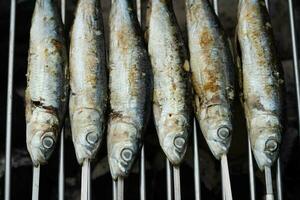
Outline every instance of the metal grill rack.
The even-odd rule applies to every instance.
[[[16,18],[21,17],[17,15],[16,8],[16,0],[11,0],[10,17],[9,44],[7,95],[6,132],[5,170],[5,188],[4,193],[5,195],[4,200],[10,200],[13,189],[11,182],[12,141],[12,118],[16,116],[16,113],[13,113],[14,72],[14,50],[18,45],[15,41],[15,26]],[[290,29],[292,42],[293,60],[297,99],[298,113],[298,124],[300,127],[300,114],[299,110],[300,104],[300,90],[299,69],[295,23],[293,3],[293,0],[289,0],[285,2],[288,4]],[[167,192],[166,196],[168,200],[181,200],[180,168],[172,168],[169,162],[166,161],[166,171]],[[194,119],[193,143],[194,159],[194,184],[195,200],[201,200],[200,183],[200,171],[199,152],[196,123],[198,123]],[[58,177],[59,182],[58,187],[58,199],[60,200],[64,199],[64,183],[65,179],[64,174],[64,134],[62,133],[60,138],[59,169]],[[146,181],[147,175],[145,171],[145,155],[147,155],[147,150],[143,146],[140,157],[140,188],[139,186],[141,200],[146,200],[146,193],[150,193],[153,191],[146,191]],[[256,197],[254,176],[253,161],[250,144],[249,142],[249,175],[251,200],[260,199]],[[274,199],[282,200],[282,187],[281,178],[280,159],[278,159],[277,165],[273,168],[276,168],[276,191],[277,197]],[[119,200],[123,199],[124,185],[125,184],[123,180],[119,180],[118,182],[113,182],[112,190],[114,198]],[[67,0],[61,0],[61,9],[63,22],[65,22]],[[139,19],[141,18],[141,4],[140,0],[137,0],[137,7]],[[218,15],[218,0],[213,0],[213,3],[215,11]],[[34,189],[38,188],[38,183],[33,183],[33,194],[37,194]],[[267,7],[270,8],[272,4],[266,0]],[[88,193],[87,196],[81,199],[90,199],[90,195]],[[266,177],[266,180],[272,181],[272,177]],[[272,192],[272,188],[267,187],[266,190]],[[91,192],[88,190],[81,190],[87,193]],[[32,199],[38,199],[38,195],[37,197],[32,197]]]

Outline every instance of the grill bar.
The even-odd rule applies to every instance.
[[[297,101],[298,111],[298,127],[300,127],[300,110],[299,112],[300,104],[300,88],[299,71],[298,48],[297,43],[296,32],[294,16],[294,11],[293,2],[292,0],[288,0],[289,12],[290,21],[291,37],[292,41],[293,57],[294,70],[296,86]]]
[[[10,17],[9,48],[8,71],[7,101],[6,124],[6,136],[5,165],[5,200],[10,200],[11,198],[10,192],[11,180],[11,158],[12,128],[13,84],[14,60],[15,34],[16,4],[16,0],[11,0]],[[293,60],[297,95],[298,117],[298,122],[300,127],[300,114],[299,110],[300,106],[300,91],[299,68],[296,31],[294,15],[293,0],[288,0],[290,22],[293,53]],[[173,195],[176,200],[181,199],[180,190],[181,192],[180,183],[180,170],[174,166],[173,170],[170,163],[167,159],[166,163],[167,175],[167,191],[168,199],[173,199]],[[196,120],[194,120],[194,130],[193,134],[194,140],[194,170],[195,192],[195,200],[201,200],[200,181],[200,174],[198,146],[196,124]],[[64,131],[62,131],[60,141],[59,178],[59,200],[65,199],[64,198]],[[146,198],[146,186],[145,163],[145,150],[143,145],[141,150],[140,163],[140,199],[145,200]],[[249,170],[250,186],[251,200],[255,200],[255,181],[253,165],[253,159],[251,149],[250,141],[248,138]],[[114,199],[120,200],[124,198],[124,180],[119,179],[118,182],[113,181],[113,189]],[[276,179],[278,200],[282,200],[282,190],[281,167],[280,159],[277,160],[276,167]],[[63,23],[65,23],[66,2],[65,0],[61,0],[61,11]],[[38,199],[38,190],[39,182],[33,182],[33,194],[32,199]],[[141,4],[140,0],[137,0],[137,11],[138,19],[141,20]],[[267,188],[272,182],[272,178],[269,173],[266,173]],[[219,11],[218,6],[218,0],[213,0],[213,6],[217,15]],[[40,167],[34,169],[34,173],[36,177],[39,177],[39,173]],[[265,0],[266,2],[267,9],[269,9],[269,1]],[[271,192],[271,187],[267,189]],[[174,191],[173,188],[173,181],[174,183]],[[267,192],[267,199],[269,193]],[[176,184],[177,181],[180,185]]]
[[[16,0],[11,0],[10,17],[10,21],[9,42],[9,51],[8,70],[7,103],[6,124],[6,140],[5,161],[5,200],[10,200],[10,196],[11,176],[11,152],[12,124],[12,114],[13,92],[13,83],[14,63],[14,59],[15,37],[15,32],[16,10]]]
[[[198,144],[197,127],[196,120],[194,117],[193,128],[193,134],[194,158],[194,176],[195,194],[195,200],[201,200],[201,181],[200,174],[199,157]]]
[[[253,161],[251,145],[249,135],[248,137],[248,153],[249,175],[250,192],[250,194],[251,200],[255,200],[256,199],[255,188],[255,178],[254,174]]]
[[[277,165],[276,177],[277,189],[277,198],[278,200],[282,200],[283,199],[282,192],[282,185],[281,170],[281,165],[280,158],[278,158]]]
[[[173,200],[173,189],[172,184],[173,186],[172,181],[173,183],[172,178],[172,173],[173,175],[172,171],[171,164],[167,158],[166,159],[166,172],[167,176],[166,174],[167,184],[167,200]]]
[[[141,149],[140,162],[140,200],[146,200],[146,181],[145,164],[145,151],[144,144]],[[141,0],[136,0],[137,17],[141,27],[142,27],[142,9]]]
[[[64,162],[64,127],[61,132],[60,142],[60,146],[59,163],[59,170],[58,187],[58,198],[59,200],[63,200],[64,198]],[[66,10],[66,2],[65,0],[61,0],[61,15],[63,24],[65,24]]]
[[[146,182],[145,165],[145,154],[144,145],[141,150],[140,163],[140,200],[146,200]]]

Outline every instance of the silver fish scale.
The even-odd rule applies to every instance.
[[[109,74],[110,102],[111,110],[108,128],[108,139],[107,137],[109,162],[111,171],[113,178],[127,176],[131,168],[133,162],[141,145],[141,136],[147,121],[151,99],[151,65],[140,30],[137,18],[134,12],[130,1],[126,1],[116,0],[112,5],[110,16],[110,21]],[[127,160],[121,157],[123,150],[130,151],[131,153],[130,159]]]
[[[37,101],[46,106],[51,106],[57,109],[61,108],[61,100],[65,98],[63,88],[65,83],[64,80],[65,79],[64,70],[67,64],[65,59],[66,57],[66,51],[63,47],[65,41],[62,37],[62,28],[57,29],[57,24],[62,23],[56,19],[49,16],[45,16],[44,10],[49,10],[41,8],[36,8],[32,22],[29,57],[28,62],[28,88],[32,101]]]
[[[170,161],[174,164],[179,164],[183,159],[186,149],[187,138],[190,131],[191,117],[190,113],[191,109],[191,98],[189,76],[189,63],[187,59],[183,39],[173,11],[172,10],[170,2],[152,1],[150,18],[149,21],[149,37],[148,48],[153,69],[154,83],[154,87],[153,106],[155,123],[157,132],[161,146]],[[176,138],[181,138],[180,147],[176,147]]]
[[[94,158],[101,142],[103,137],[105,126],[105,116],[107,100],[107,78],[105,56],[105,48],[103,24],[102,20],[100,2],[96,0],[92,0],[84,1],[82,0],[78,2],[74,23],[71,34],[70,57],[70,83],[71,89],[69,106],[73,140],[78,161],[82,163],[84,159],[90,159]]]
[[[281,139],[281,111],[282,101],[281,103],[282,82],[279,72],[281,65],[277,58],[272,31],[271,24],[267,16],[267,12],[263,1],[251,1],[245,0],[240,2],[239,8],[238,37],[242,54],[242,74],[244,101],[248,129],[255,158],[260,168],[270,167],[276,159],[278,155],[278,149]],[[275,142],[277,146],[273,152],[268,151],[267,143],[270,141]]]
[[[231,119],[232,113],[231,108],[231,104],[234,98],[234,65],[227,38],[209,1],[197,0],[188,0],[186,4],[187,12],[187,24],[189,43],[191,68],[192,74],[192,80],[194,88],[195,96],[196,115],[198,119],[203,134],[212,152],[217,159],[220,159],[221,155],[227,153],[231,142],[231,133],[226,138],[222,138],[217,134],[220,128],[226,128],[230,133],[232,130],[232,124]]]
[[[27,146],[35,166],[44,163],[45,163],[51,154],[62,124],[66,108],[68,87],[68,67],[66,49],[61,19],[57,8],[54,2],[48,1],[37,1],[32,20],[32,25],[30,33],[30,48],[28,58],[27,88],[26,91],[26,111],[27,133]],[[44,140],[45,136],[49,139]]]

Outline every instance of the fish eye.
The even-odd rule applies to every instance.
[[[88,143],[92,145],[96,144],[99,139],[98,135],[96,133],[92,132],[88,133],[86,136],[86,140]]]
[[[131,160],[133,156],[133,151],[131,149],[127,148],[126,148],[122,150],[121,153],[121,158],[125,161],[127,162]]]
[[[218,137],[222,139],[227,139],[231,134],[229,128],[225,126],[221,127],[220,127],[217,132]]]
[[[54,146],[54,142],[55,143],[53,138],[50,136],[45,136],[42,140],[42,144],[44,148],[49,149],[50,149]]]
[[[180,137],[176,137],[174,140],[174,144],[176,148],[181,149],[183,148],[185,143],[185,139],[183,137],[179,136]]]
[[[278,148],[278,142],[274,139],[271,139],[267,140],[267,141],[265,145],[267,151],[271,152],[275,152]]]

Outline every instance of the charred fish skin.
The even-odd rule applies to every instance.
[[[110,169],[113,179],[120,177],[125,177],[128,175],[141,146],[141,138],[146,125],[150,107],[152,89],[151,76],[151,64],[142,35],[140,26],[132,4],[132,0],[114,0],[110,12],[110,19],[109,64],[109,78],[110,100],[110,107],[111,111],[108,124],[108,134],[107,138],[108,154]]]
[[[224,31],[213,9],[208,0],[186,0],[187,25],[192,79],[195,97],[194,100],[196,116],[198,120],[203,134],[211,151],[216,158],[220,159],[223,154],[227,154],[229,149],[232,137],[232,109],[231,105],[234,98],[234,65],[228,41]]]
[[[69,107],[72,136],[78,162],[82,164],[85,159],[89,159],[90,160],[94,158],[98,150],[104,135],[105,127],[105,117],[107,105],[107,94],[108,88],[105,55],[105,43],[100,0],[80,0],[78,3],[74,22],[71,33],[70,54],[70,85],[71,89]]]
[[[180,164],[184,157],[186,151],[189,133],[191,130],[192,111],[191,106],[192,106],[189,64],[187,57],[185,46],[172,6],[172,1],[168,0],[169,1],[152,0],[151,3],[148,34],[149,34],[148,45],[148,49],[152,64],[154,85],[153,104],[154,119],[160,144],[167,157],[174,166]]]
[[[281,139],[282,125],[281,121],[282,115],[282,80],[279,72],[281,64],[277,57],[271,25],[264,0],[241,0],[239,3],[239,14],[237,32],[238,40],[240,47],[242,58],[242,73],[244,105],[248,129],[248,133],[250,137],[253,152],[258,166],[262,170],[266,167],[271,167],[278,156]]]
[[[68,87],[68,67],[67,55],[62,23],[58,8],[55,2],[51,0],[37,0],[35,6],[30,34],[30,46],[28,58],[27,86],[26,93],[26,133],[27,147],[35,166],[46,163],[52,153],[63,123],[66,108]]]

